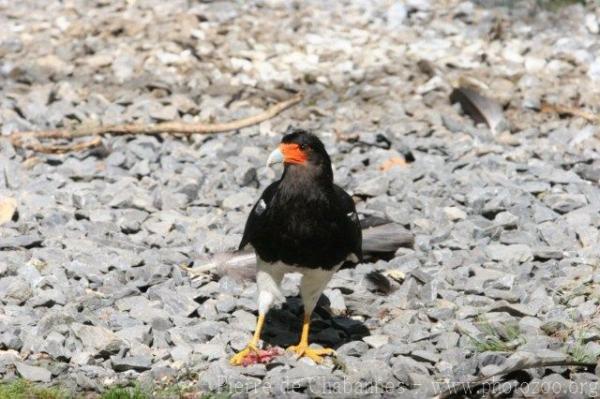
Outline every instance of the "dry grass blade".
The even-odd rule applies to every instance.
[[[591,122],[600,122],[600,116],[597,115],[591,112],[574,107],[546,103],[542,103],[540,110],[540,112],[544,113],[548,113],[557,114],[560,116],[573,116],[580,117]]]
[[[80,151],[100,146],[103,142],[99,136],[89,140],[72,144],[67,144],[63,145],[57,144],[44,145],[36,141],[32,142],[24,142],[20,139],[14,139],[12,143],[15,147],[19,147],[32,150],[36,152],[50,154],[62,154],[75,151]]]

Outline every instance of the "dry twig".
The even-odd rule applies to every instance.
[[[554,104],[542,103],[541,107],[540,112],[545,113],[549,113],[563,115],[575,116],[580,117],[587,120],[591,122],[600,122],[600,116],[594,114],[594,113],[574,107]]]
[[[277,103],[265,111],[255,115],[229,122],[209,124],[202,123],[167,122],[152,124],[135,124],[137,123],[89,127],[82,127],[73,131],[64,129],[57,130],[16,132],[9,136],[12,143],[15,147],[30,149],[38,152],[51,153],[62,153],[90,148],[100,144],[100,137],[85,142],[68,145],[44,145],[34,142],[26,143],[28,139],[38,140],[43,139],[72,139],[87,136],[99,136],[106,134],[122,135],[127,134],[146,134],[153,135],[165,133],[187,135],[220,133],[239,129],[257,124],[272,118],[288,108],[296,104],[302,100],[302,94],[298,94],[287,100]]]
[[[36,152],[51,154],[62,154],[74,151],[79,151],[99,146],[102,144],[101,137],[99,136],[87,141],[62,145],[58,144],[44,145],[36,141],[29,142],[17,141],[19,142],[12,141],[14,146],[32,150]]]

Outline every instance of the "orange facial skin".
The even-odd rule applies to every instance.
[[[284,157],[284,163],[291,164],[305,164],[307,160],[308,156],[307,156],[306,152],[301,149],[298,144],[292,143],[289,144],[283,143],[278,146]]]

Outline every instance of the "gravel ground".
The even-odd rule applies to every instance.
[[[16,214],[0,227],[0,379],[24,378],[83,392],[99,392],[114,384],[188,384],[203,392],[238,391],[238,397],[430,397],[448,385],[504,371],[525,361],[573,359],[593,363],[600,352],[599,301],[600,152],[597,125],[584,118],[538,112],[544,101],[596,112],[600,101],[600,6],[580,4],[551,10],[529,1],[254,1],[248,2],[67,0],[62,2],[0,0],[0,128],[3,137],[17,130],[133,122],[184,121],[225,121],[254,114],[297,91],[305,92],[305,101],[275,118],[237,132],[186,139],[170,136],[106,136],[101,148],[62,155],[44,155],[13,148],[6,138],[0,139],[0,192],[5,209],[16,203]],[[376,216],[404,225],[415,236],[414,248],[400,248],[393,258],[338,272],[325,292],[327,298],[313,323],[312,340],[337,348],[338,358],[319,365],[284,354],[268,365],[230,367],[226,359],[246,345],[256,320],[255,284],[226,275],[191,276],[179,266],[197,266],[212,255],[236,248],[250,205],[278,174],[264,167],[265,158],[289,124],[314,130],[323,139],[333,159],[336,181],[355,196],[361,217]],[[599,369],[556,366],[511,373],[500,386],[511,397],[593,397],[600,394]],[[454,84],[467,79],[503,105],[510,128],[497,132],[473,121],[448,100]],[[265,342],[285,347],[298,339],[301,309],[295,277],[284,280],[288,301],[269,315]],[[363,277],[374,268],[390,276],[393,291],[384,296]],[[399,158],[408,161],[383,170]]]

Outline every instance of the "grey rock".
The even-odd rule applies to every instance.
[[[456,347],[458,343],[458,341],[460,337],[457,333],[453,332],[445,332],[439,335],[437,345],[440,349],[444,350]]]
[[[72,356],[69,349],[64,345],[65,341],[65,337],[61,334],[55,331],[53,331],[46,337],[42,345],[41,352],[47,353],[50,357],[55,359],[64,358],[69,358]]]
[[[400,3],[394,3],[388,8],[386,16],[388,27],[393,28],[397,28],[402,25],[407,17],[408,12],[407,8],[404,4]]]
[[[141,226],[148,216],[148,213],[140,210],[134,209],[128,209],[124,211],[117,217],[116,222],[117,225],[123,233],[130,234],[136,233],[140,231]]]
[[[118,167],[122,166],[124,165],[126,161],[126,157],[125,156],[122,152],[114,151],[110,153],[110,154],[106,159],[106,163],[111,166]]]
[[[0,372],[7,373],[10,368],[14,367],[15,364],[20,362],[21,359],[17,351],[12,349],[4,350],[0,353]]]
[[[558,249],[554,249],[550,247],[542,247],[533,249],[533,257],[541,260],[556,259],[562,259],[565,255],[564,251]]]
[[[335,352],[342,355],[351,356],[358,356],[362,355],[367,351],[369,347],[367,343],[362,341],[351,341],[339,347]]]
[[[209,361],[211,361],[225,357],[225,353],[224,346],[219,343],[215,344],[207,343],[205,344],[198,344],[194,346],[193,351],[201,355],[201,356]]]
[[[360,183],[355,189],[354,192],[355,195],[359,195],[371,197],[376,197],[382,195],[386,193],[388,189],[389,182],[387,178],[383,176],[379,176]]]
[[[394,376],[397,380],[406,385],[414,387],[419,385],[420,381],[419,376],[429,377],[429,371],[425,365],[409,357],[403,356],[399,356],[391,360],[391,369]]]
[[[232,313],[233,318],[232,325],[236,325],[241,329],[246,331],[253,332],[256,324],[257,319],[256,316],[242,309],[239,309]]]
[[[13,237],[4,237],[0,238],[0,249],[8,249],[27,248],[40,245],[43,241],[43,238],[37,235],[33,234],[26,234]]]
[[[588,204],[586,197],[581,194],[571,194],[564,193],[560,194],[550,194],[544,197],[544,202],[552,209],[562,214],[567,213],[584,206]]]
[[[4,331],[0,336],[0,345],[5,348],[9,350],[21,350],[23,346],[23,342],[18,335],[16,331],[12,330],[13,331]]]
[[[125,342],[115,334],[108,330],[102,327],[73,323],[71,327],[74,333],[81,341],[85,349],[97,356],[107,356],[119,352],[121,348],[126,347]]]
[[[339,289],[334,289],[332,290],[326,289],[323,293],[329,301],[329,307],[333,315],[337,316],[346,314],[347,309],[343,295]]]
[[[172,105],[167,105],[151,111],[149,116],[158,121],[173,121],[179,117],[177,108]]]
[[[33,366],[21,362],[17,362],[16,367],[17,371],[21,377],[27,380],[35,382],[50,382],[52,376],[50,371],[45,368],[41,367]]]
[[[454,221],[461,220],[465,219],[467,215],[466,212],[461,209],[457,207],[445,207],[444,209],[444,213],[445,213],[449,220]]]
[[[558,214],[549,208],[545,206],[538,204],[534,204],[533,207],[534,212],[533,213],[533,219],[536,223],[540,223],[555,220],[558,216]]]
[[[149,161],[147,159],[143,159],[139,161],[135,163],[135,164],[130,170],[131,173],[138,176],[138,177],[147,176],[151,173]]]
[[[173,223],[170,221],[161,220],[154,218],[150,218],[143,223],[143,227],[151,233],[156,234],[164,238],[170,232],[173,227]]]
[[[19,304],[23,303],[29,299],[32,295],[32,291],[30,286],[23,278],[14,276],[4,277],[5,278],[0,279],[0,291],[4,293],[3,297],[3,301],[10,303]]]
[[[257,181],[257,171],[255,167],[251,166],[241,167],[236,170],[236,182],[242,187],[248,186],[252,184]]]
[[[130,345],[137,343],[148,345],[151,343],[152,337],[151,331],[151,327],[146,325],[135,325],[137,326],[127,327],[120,330],[115,333],[117,337],[128,343]]]
[[[234,298],[228,295],[225,295],[218,299],[218,300],[216,304],[216,307],[219,312],[226,313],[231,313],[237,306],[237,304]]]
[[[255,202],[255,197],[248,192],[243,191],[231,195],[224,199],[222,204],[223,208],[230,210],[239,209],[243,209],[251,205]]]
[[[161,381],[168,380],[175,377],[177,373],[177,370],[168,366],[164,366],[156,365],[152,368],[151,373],[155,381],[156,380]]]
[[[374,348],[378,348],[390,342],[390,337],[386,335],[369,335],[371,336],[364,337],[363,340],[366,343],[370,346]]]
[[[27,302],[33,307],[51,307],[55,305],[64,305],[69,301],[65,295],[62,291],[55,289],[50,289],[48,290],[44,290],[40,292],[36,293],[36,295]]]
[[[186,362],[190,359],[192,352],[193,352],[192,347],[185,345],[177,345],[170,351],[170,355],[173,360],[177,362],[185,363]]]
[[[189,287],[179,287],[175,288],[166,286],[154,288],[149,290],[147,298],[157,300],[163,303],[163,306],[170,316],[182,316],[186,317],[191,315],[199,307],[198,303],[193,300],[195,293],[195,291]]]
[[[490,259],[504,263],[523,262],[531,260],[533,256],[531,248],[529,246],[522,244],[507,245],[495,244],[489,244],[485,250],[486,254]]]
[[[502,226],[506,228],[512,228],[517,227],[519,219],[517,216],[509,212],[499,212],[494,219],[495,223]]]
[[[567,359],[569,357],[564,352],[560,352],[551,350],[539,350],[541,351],[536,351],[535,356],[543,361],[549,362],[550,361],[563,361]]]
[[[36,287],[41,280],[42,280],[42,276],[38,270],[30,263],[29,263],[19,268],[18,275],[28,282],[28,283],[32,288]]]
[[[478,360],[480,368],[490,365],[501,366],[506,360],[506,356],[501,353],[491,352],[484,352],[477,355]]]
[[[143,356],[132,356],[123,358],[112,356],[111,361],[112,368],[116,371],[120,372],[130,370],[141,371],[150,370],[152,365],[152,361],[151,357]]]
[[[112,63],[112,69],[114,74],[118,81],[122,83],[126,81],[132,77],[134,72],[135,59],[131,55],[127,54],[121,54],[116,57]]]
[[[433,364],[437,363],[440,359],[440,356],[435,353],[431,351],[425,350],[415,350],[410,353],[410,356],[418,361],[424,362],[428,362]]]
[[[551,247],[556,248],[561,248],[566,249],[570,247],[575,244],[575,238],[567,231],[563,228],[557,226],[556,223],[547,222],[539,225],[538,229],[542,239]]]

